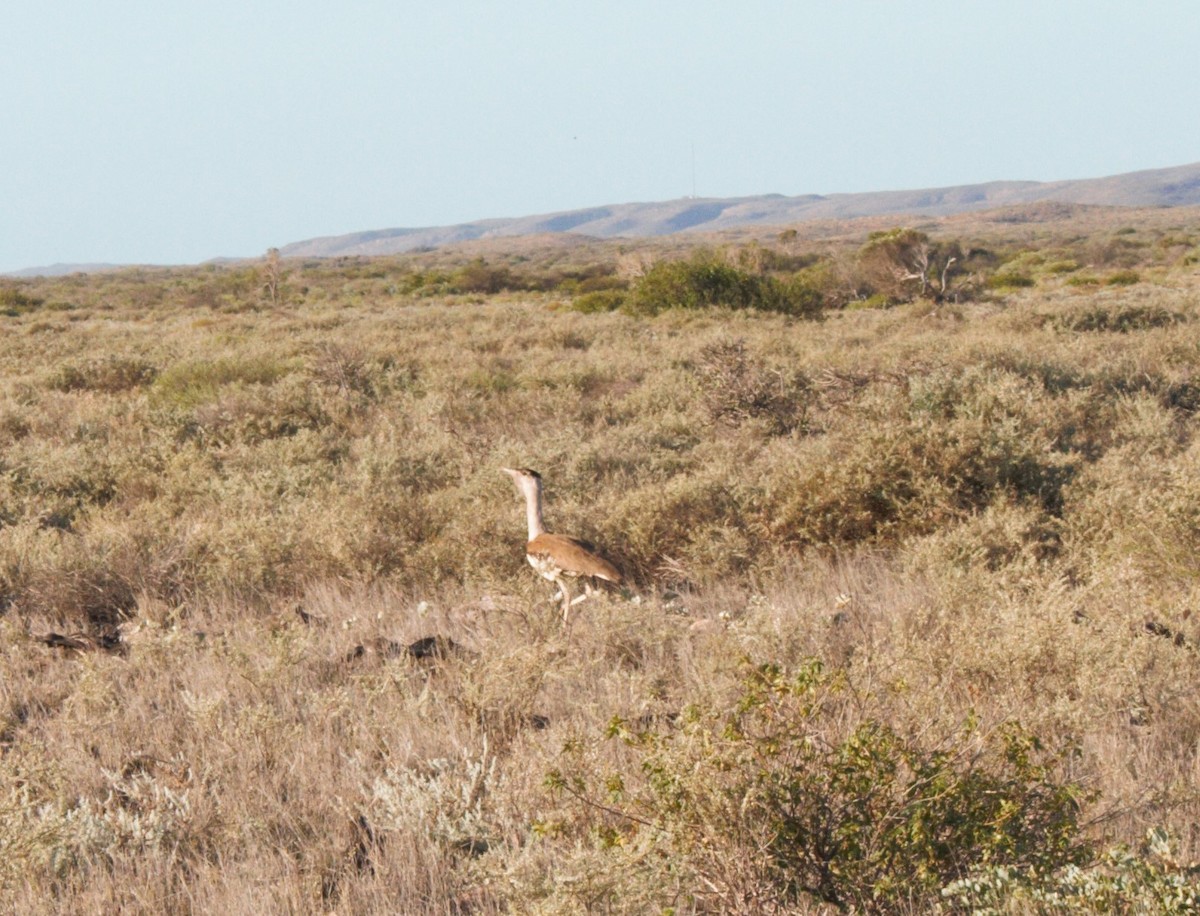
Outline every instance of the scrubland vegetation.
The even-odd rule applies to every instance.
[[[1200,893],[1200,592],[1200,214],[1040,207],[900,228],[879,221],[797,228],[770,235],[652,242],[512,241],[377,260],[253,263],[0,282],[0,907],[13,912],[663,913],[1194,912]],[[632,581],[580,606],[563,632],[550,587],[525,565],[523,507],[500,467],[519,463],[544,473],[550,528],[590,538]]]

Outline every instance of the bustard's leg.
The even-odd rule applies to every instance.
[[[563,611],[563,615],[564,627],[567,623],[569,614],[571,607],[593,597],[595,592],[590,583],[584,580],[584,593],[576,596],[572,598],[568,596],[564,598]]]
[[[558,582],[562,598],[562,605],[561,610],[564,627],[567,623],[570,610],[574,602],[565,581],[559,579]]]

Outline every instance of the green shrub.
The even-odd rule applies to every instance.
[[[839,270],[837,262],[829,258],[817,258],[782,280],[791,295],[819,302],[819,308],[843,308],[852,296],[851,285]]]
[[[737,701],[724,710],[689,707],[675,724],[611,722],[607,735],[623,744],[633,759],[619,770],[590,770],[584,746],[569,745],[563,767],[549,773],[546,784],[576,801],[576,818],[613,857],[607,877],[616,903],[629,886],[690,888],[690,905],[718,910],[736,900],[754,900],[764,913],[819,902],[858,912],[881,913],[928,909],[946,885],[984,866],[1004,866],[1021,873],[1041,874],[1090,860],[1090,849],[1080,836],[1080,810],[1093,795],[1069,776],[1073,747],[1050,750],[1015,721],[988,732],[971,719],[942,740],[902,732],[863,712],[864,700],[843,670],[826,671],[820,660],[810,659],[792,670],[765,663],[747,674]]]
[[[1137,305],[1095,305],[1083,310],[1057,316],[1054,321],[1055,326],[1063,330],[1072,331],[1115,332],[1124,333],[1174,325],[1185,321],[1185,316],[1159,306]]]
[[[1200,912],[1200,865],[1180,863],[1168,833],[1160,827],[1148,831],[1141,849],[1136,851],[1123,846],[1113,847],[1091,867],[1069,865],[1056,873],[1039,875],[1000,865],[989,866],[953,882],[943,889],[942,897],[958,911],[978,913],[1029,912],[1080,913],[1158,913],[1165,914]]]
[[[819,316],[829,302],[828,289],[831,279],[828,271],[815,267],[800,271],[781,281],[783,289],[783,296],[788,304],[787,311],[791,314],[812,317]]]
[[[699,309],[711,307],[724,307],[736,310],[749,309],[778,312],[805,317],[814,317],[824,304],[808,284],[801,281],[788,284],[735,267],[711,252],[701,252],[686,260],[657,262],[636,281],[623,307],[628,312],[638,315],[654,315],[669,309]]]
[[[875,293],[865,298],[853,300],[847,303],[846,308],[849,310],[876,310],[889,308],[896,304],[889,296],[879,293]]]
[[[986,284],[989,288],[998,290],[1026,288],[1033,287],[1036,282],[1031,276],[1021,273],[1002,271],[989,277]]]
[[[1141,278],[1139,273],[1134,270],[1121,270],[1110,275],[1106,280],[1106,285],[1113,286],[1121,286],[1134,285],[1140,282]]]
[[[907,396],[885,396],[859,415],[858,430],[849,425],[811,442],[811,452],[800,469],[771,482],[773,501],[766,522],[774,542],[797,546],[890,543],[935,531],[950,519],[965,517],[1003,499],[1034,505],[1054,515],[1061,510],[1063,490],[1077,469],[1077,458],[1050,447],[1054,432],[1043,417],[1025,414],[1023,404],[1031,385],[993,376],[964,377],[940,374],[912,382]]]
[[[599,313],[617,310],[623,306],[627,297],[625,291],[618,289],[604,289],[585,293],[575,298],[570,305],[573,310],[584,313]]]
[[[400,275],[390,289],[398,294],[411,295],[415,294],[424,295],[431,295],[441,292],[448,286],[450,279],[448,275],[442,272],[431,270],[417,270],[406,272]]]
[[[653,315],[671,308],[696,309],[717,306],[739,309],[758,306],[762,300],[763,281],[758,277],[732,266],[710,253],[702,252],[687,260],[657,262],[638,279],[625,306],[634,314]]]
[[[152,398],[161,406],[190,408],[213,400],[222,387],[233,384],[254,385],[270,385],[291,371],[290,364],[267,357],[240,359],[225,358],[209,360],[196,360],[175,364],[164,370],[155,381],[151,389]]]
[[[454,272],[449,281],[452,288],[457,292],[470,293],[494,294],[507,289],[523,289],[524,284],[519,283],[507,267],[490,265],[483,258],[478,258]]]
[[[1044,268],[1046,273],[1054,275],[1074,272],[1079,269],[1080,265],[1074,259],[1064,259],[1047,263]]]

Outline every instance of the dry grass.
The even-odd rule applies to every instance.
[[[948,220],[926,232],[960,231],[1032,280],[973,302],[831,312],[822,323],[747,312],[581,315],[563,306],[585,277],[607,277],[628,254],[611,243],[485,254],[551,291],[438,292],[462,265],[446,255],[288,267],[276,306],[263,302],[255,266],[135,272],[8,284],[0,369],[0,902],[18,912],[695,912],[733,911],[683,851],[666,879],[655,847],[612,850],[578,803],[545,787],[546,775],[575,761],[580,772],[640,778],[635,758],[602,737],[614,715],[664,732],[689,707],[719,715],[735,701],[750,661],[792,666],[817,657],[853,684],[859,715],[921,740],[952,735],[970,718],[989,734],[1015,719],[1050,746],[1078,746],[1066,777],[1097,793],[1081,815],[1089,841],[1137,847],[1149,827],[1169,830],[1181,860],[1200,859],[1200,630],[1192,613],[1200,588],[1199,442],[1200,279],[1192,260],[1200,230],[1194,213],[1121,217],[1131,234],[1089,212],[1055,223]],[[560,632],[550,592],[523,564],[521,508],[499,466],[534,465],[546,476],[549,525],[593,540],[629,573],[636,587],[583,604],[569,633]],[[827,257],[848,257],[866,230],[846,226],[806,243]],[[416,658],[407,646],[434,634],[455,643],[443,658]],[[1082,271],[1100,277],[1136,269],[1138,282],[1072,283]],[[758,881],[750,859],[729,886]],[[747,850],[731,830],[727,866]]]

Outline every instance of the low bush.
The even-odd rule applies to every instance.
[[[293,370],[290,364],[268,357],[250,357],[242,359],[222,358],[207,360],[196,360],[174,364],[165,369],[156,379],[151,389],[152,398],[158,405],[190,408],[214,399],[222,387],[233,384],[254,385],[272,384]]]
[[[625,304],[627,297],[626,291],[618,289],[605,289],[585,293],[575,298],[570,305],[573,310],[584,313],[599,313],[617,310]]]
[[[15,287],[2,287],[0,291],[0,315],[8,317],[16,317],[27,313],[41,306],[45,300],[38,297],[29,295]]]
[[[1141,278],[1139,273],[1134,270],[1122,270],[1109,275],[1105,281],[1106,285],[1113,286],[1125,286],[1134,285],[1140,282]]]
[[[845,305],[848,310],[873,310],[886,309],[896,304],[887,295],[876,293],[865,298],[852,300]]]
[[[736,310],[749,309],[784,313],[804,317],[812,317],[819,313],[823,303],[808,284],[798,281],[790,285],[768,276],[762,276],[736,267],[710,252],[701,252],[686,260],[661,261],[654,264],[636,281],[623,307],[632,314],[650,316],[669,309],[698,309],[712,307],[724,307]]]
[[[1068,332],[1110,332],[1125,333],[1175,325],[1185,320],[1183,315],[1159,306],[1122,304],[1118,305],[1095,304],[1087,308],[1057,316],[1052,323],[1059,329]]]
[[[1110,849],[1090,867],[1071,865],[1051,875],[1037,875],[1002,865],[990,865],[952,883],[942,890],[943,899],[957,911],[976,913],[1034,912],[1043,913],[1150,913],[1171,914],[1194,913],[1200,910],[1200,865],[1180,862],[1170,835],[1161,828],[1151,828],[1141,848],[1135,851],[1120,845]]]
[[[456,292],[471,293],[494,294],[503,290],[524,288],[524,284],[518,281],[509,268],[490,264],[483,259],[479,258],[460,268],[450,276],[449,284]]]
[[[569,828],[590,833],[610,857],[600,863],[604,902],[619,909],[627,899],[651,899],[659,906],[730,912],[780,912],[815,902],[868,914],[927,909],[939,900],[941,888],[987,865],[1033,876],[1088,862],[1092,852],[1080,833],[1080,806],[1094,794],[1072,777],[1073,746],[1049,747],[1015,721],[987,731],[972,719],[939,740],[930,735],[902,733],[866,711],[874,701],[862,693],[845,670],[830,670],[811,658],[791,670],[765,663],[745,676],[739,696],[722,708],[688,707],[674,723],[611,721],[606,739],[620,741],[629,759],[616,767],[597,764],[598,754],[585,742],[573,742],[546,784],[574,802]]]
[[[737,425],[750,420],[764,420],[772,432],[784,434],[804,424],[809,385],[806,379],[766,367],[747,352],[744,340],[718,342],[703,348],[696,367],[705,409],[710,421]]]
[[[148,386],[157,378],[158,368],[143,359],[112,356],[62,366],[52,375],[48,383],[50,388],[61,391],[89,390],[111,393],[127,391]]]
[[[1028,288],[1036,285],[1034,278],[1026,274],[1007,271],[1000,271],[987,279],[987,288],[998,290]]]
[[[1047,274],[1056,275],[1060,274],[1071,273],[1078,270],[1080,266],[1078,262],[1072,259],[1063,259],[1049,262],[1045,264],[1044,269]]]

